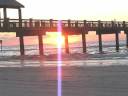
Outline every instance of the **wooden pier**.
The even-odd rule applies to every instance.
[[[39,54],[42,55],[44,54],[43,43],[43,35],[45,35],[47,31],[48,32],[57,32],[58,30],[58,20],[52,20],[54,19],[47,20],[31,19],[33,18],[27,19],[22,19],[22,13],[21,8],[25,7],[24,6],[15,0],[6,0],[9,2],[5,2],[4,0],[2,1],[0,1],[0,8],[4,9],[3,10],[3,19],[0,19],[0,32],[16,32],[16,36],[19,37],[20,47],[20,51],[21,55],[25,55],[24,42],[24,36],[38,36],[39,42]],[[70,53],[69,47],[68,36],[71,35],[81,35],[83,48],[83,52],[86,53],[86,34],[91,31],[96,31],[97,36],[98,34],[99,42],[99,52],[102,53],[103,51],[102,38],[102,34],[115,34],[116,50],[118,53],[119,49],[119,33],[122,31],[124,31],[126,35],[126,47],[128,47],[128,22],[124,21],[99,21],[101,20],[96,21],[78,20],[61,20],[62,35],[63,34],[65,38],[65,51],[66,53]],[[17,9],[18,11],[18,19],[11,19],[7,17],[7,9],[10,8]],[[12,3],[9,3],[10,2]]]
[[[68,35],[81,35],[83,48],[83,52],[86,53],[86,34],[91,31],[96,31],[97,36],[98,34],[99,42],[99,52],[102,53],[103,51],[102,38],[102,34],[115,34],[116,51],[118,52],[119,50],[119,33],[122,31],[124,31],[126,35],[126,45],[128,48],[128,22],[122,21],[95,21],[77,20],[63,20],[61,21],[62,29],[62,34],[64,35],[65,39],[65,51],[66,53],[70,53],[68,39]],[[0,19],[0,32],[16,32],[16,36],[19,37],[20,45],[20,49],[21,55],[25,55],[24,44],[24,36],[38,36],[39,42],[39,51],[40,55],[42,55],[44,54],[43,45],[43,35],[46,35],[46,32],[57,32],[58,26],[58,20],[54,20],[50,19],[51,20],[46,20],[28,19],[21,19],[23,20],[15,19],[10,19],[6,18],[8,19],[4,21],[4,19]]]

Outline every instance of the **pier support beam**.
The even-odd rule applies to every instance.
[[[3,9],[4,20],[6,20],[7,16],[7,10],[8,9],[4,8]]]
[[[43,44],[43,36],[41,35],[38,36],[39,44],[39,53],[40,55],[44,55]]]
[[[119,52],[119,32],[117,32],[115,33],[116,39],[116,52]]]
[[[20,51],[21,55],[25,55],[24,46],[24,41],[23,36],[21,36],[19,37],[20,45]]]
[[[83,49],[83,53],[86,53],[86,35],[83,31],[82,34],[82,41]]]
[[[102,45],[102,35],[99,31],[98,37],[99,39],[99,52],[102,53],[103,52]]]
[[[128,48],[128,33],[126,31],[126,48]]]
[[[22,15],[21,8],[18,9],[19,22],[19,27],[22,27]]]
[[[66,33],[64,34],[65,40],[65,53],[69,54],[69,47],[68,38],[68,34]]]

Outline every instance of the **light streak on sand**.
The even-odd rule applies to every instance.
[[[57,85],[58,83],[57,88],[57,92],[58,90],[57,94],[58,96],[62,96],[62,61],[60,60],[62,60],[61,56],[62,42],[61,43],[62,39],[62,27],[61,20],[59,20],[58,23],[57,27],[58,26],[57,28],[58,32],[57,42],[58,44],[57,45],[58,49],[57,53],[58,53],[57,57],[58,55],[57,59],[58,57],[57,71],[57,78],[58,82]]]

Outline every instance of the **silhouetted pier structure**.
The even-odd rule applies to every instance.
[[[127,41],[126,46],[128,46],[128,22],[122,21],[115,21],[117,22],[111,21],[98,21],[74,20],[63,20],[61,21],[62,25],[62,33],[65,37],[65,49],[66,53],[70,53],[69,52],[68,35],[82,35],[82,36],[83,52],[86,52],[86,33],[87,35],[89,31],[95,31],[99,38],[99,51],[102,52],[102,34],[115,34],[116,48],[117,51],[119,51],[119,35],[120,31],[124,31],[126,33]],[[43,35],[47,34],[45,33],[48,32],[57,32],[58,26],[58,20],[51,20],[53,19],[47,20],[42,20],[26,19],[22,19],[21,21],[23,22],[19,22],[21,20],[18,19],[7,19],[6,22],[2,19],[0,19],[0,32],[16,32],[16,36],[20,38],[20,46],[21,54],[24,55],[24,42],[23,37],[26,36],[38,36],[39,42],[39,47],[40,55],[44,53],[43,46]]]
[[[57,32],[58,30],[58,20],[51,20],[53,19],[47,20],[29,19],[22,19],[21,8],[24,7],[24,6],[20,4],[20,3],[14,0],[6,0],[4,1],[13,1],[9,4],[3,3],[3,5],[0,3],[0,8],[3,8],[3,15],[4,15],[3,19],[0,19],[0,32],[16,32],[16,36],[19,37],[20,47],[20,51],[21,55],[25,55],[24,44],[24,36],[38,36],[39,42],[39,51],[40,55],[42,55],[44,54],[43,45],[43,35],[45,35],[47,31],[48,32]],[[126,45],[128,48],[128,22],[122,21],[95,21],[77,20],[61,20],[62,34],[64,35],[65,39],[65,52],[68,53],[69,53],[69,46],[68,39],[68,35],[81,35],[83,48],[83,51],[85,54],[86,50],[86,33],[87,35],[89,31],[96,31],[97,36],[98,34],[99,42],[99,52],[103,53],[102,42],[102,34],[115,34],[116,50],[118,53],[119,49],[119,33],[122,31],[124,31],[126,35]],[[11,19],[7,18],[7,8],[11,8],[18,9],[18,19]],[[5,2],[3,1],[5,0],[1,0],[0,1]]]

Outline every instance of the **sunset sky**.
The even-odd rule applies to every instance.
[[[119,20],[123,21],[124,20],[128,21],[128,5],[127,7],[128,1],[126,0],[17,0],[25,6],[26,7],[22,9],[22,14],[23,18],[48,19],[76,19],[97,20]],[[4,44],[6,45],[11,44],[13,45],[18,44],[18,38],[14,38],[15,36],[15,34],[11,34],[0,34],[1,39],[4,40]],[[47,37],[44,41],[49,44],[52,41],[56,41],[56,35],[47,35]],[[17,18],[17,10],[8,10],[8,17],[11,18]],[[36,43],[35,44],[39,43],[38,42],[36,38],[38,37],[34,37],[36,39],[33,39],[33,37],[27,37],[26,36],[28,42],[30,42],[26,44]],[[97,40],[95,33],[91,33],[87,36],[87,40],[90,41],[92,41],[91,37],[92,38],[96,40]],[[74,41],[72,41],[70,40],[71,43],[80,41],[82,39],[78,37],[74,37]],[[110,35],[112,36],[104,36],[105,40],[106,40],[109,38],[114,37],[114,35]],[[121,35],[121,38],[124,38],[124,35]],[[2,11],[0,8],[1,15],[2,17]],[[17,40],[17,42],[14,41]],[[109,40],[111,40],[110,38]]]
[[[58,19],[79,19],[96,20],[100,20],[98,19],[105,20],[115,20],[113,19],[122,20],[128,20],[128,8],[127,3],[128,5],[128,0],[16,0],[22,3],[25,7],[23,10],[23,17],[26,18],[42,18],[51,19],[49,18]]]

